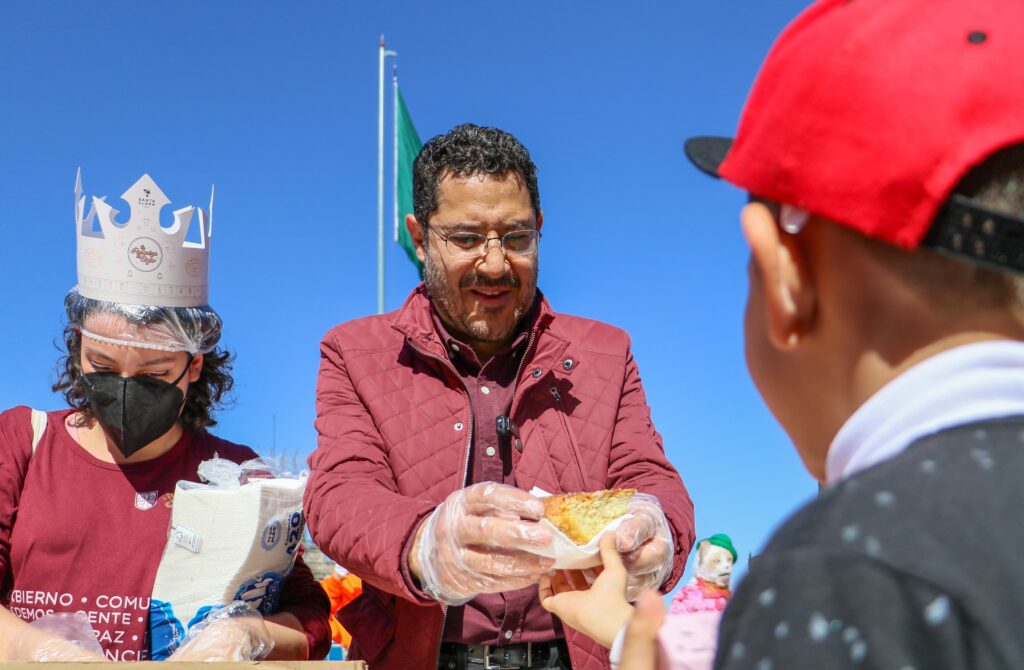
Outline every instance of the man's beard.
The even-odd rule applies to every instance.
[[[518,302],[519,296],[523,294],[523,283],[514,275],[510,273],[497,280],[479,276],[475,271],[468,272],[461,278],[459,288],[453,288],[449,282],[443,268],[429,251],[425,253],[424,280],[428,294],[445,323],[473,341],[494,343],[508,340],[514,335],[535,298],[539,267],[534,271],[533,276],[527,279],[526,292],[527,299],[524,304]],[[492,288],[511,288],[517,302],[514,307],[513,318],[508,322],[493,325],[485,319],[467,320],[466,307],[462,302],[460,290],[469,287]]]

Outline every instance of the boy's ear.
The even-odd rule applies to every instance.
[[[787,350],[796,347],[812,323],[815,305],[815,290],[807,261],[806,252],[800,233],[790,234],[782,230],[771,211],[763,203],[753,202],[744,207],[741,213],[742,230],[751,250],[751,259],[762,280],[757,290],[762,290],[767,313],[768,340],[778,349]]]

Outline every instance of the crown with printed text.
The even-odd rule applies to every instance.
[[[210,242],[212,229],[213,189],[208,210],[191,205],[173,211],[173,222],[167,228],[160,225],[160,210],[171,202],[146,173],[120,197],[131,207],[127,222],[117,222],[119,212],[106,202],[106,197],[92,197],[88,215],[79,170],[75,186],[75,206],[77,249],[78,293],[84,297],[118,303],[168,307],[193,307],[208,304],[208,281]],[[188,235],[192,225],[198,226],[197,234]]]

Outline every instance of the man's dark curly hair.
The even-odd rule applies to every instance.
[[[434,137],[423,146],[413,165],[413,197],[414,213],[421,225],[427,225],[429,216],[437,207],[437,194],[440,181],[446,176],[466,177],[480,175],[492,175],[501,177],[514,175],[522,179],[529,194],[534,213],[540,213],[540,201],[537,180],[537,171],[527,149],[513,135],[497,128],[483,127],[472,124],[464,124],[455,127],[446,134]]]

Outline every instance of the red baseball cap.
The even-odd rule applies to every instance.
[[[698,137],[686,141],[685,152],[698,168],[757,195],[821,215],[882,241],[908,249],[926,246],[1002,269],[1024,271],[1024,220],[988,210],[951,191],[969,170],[1002,148],[1024,142],[1024,0],[818,0],[783,30],[764,62],[742,114],[736,138]]]

